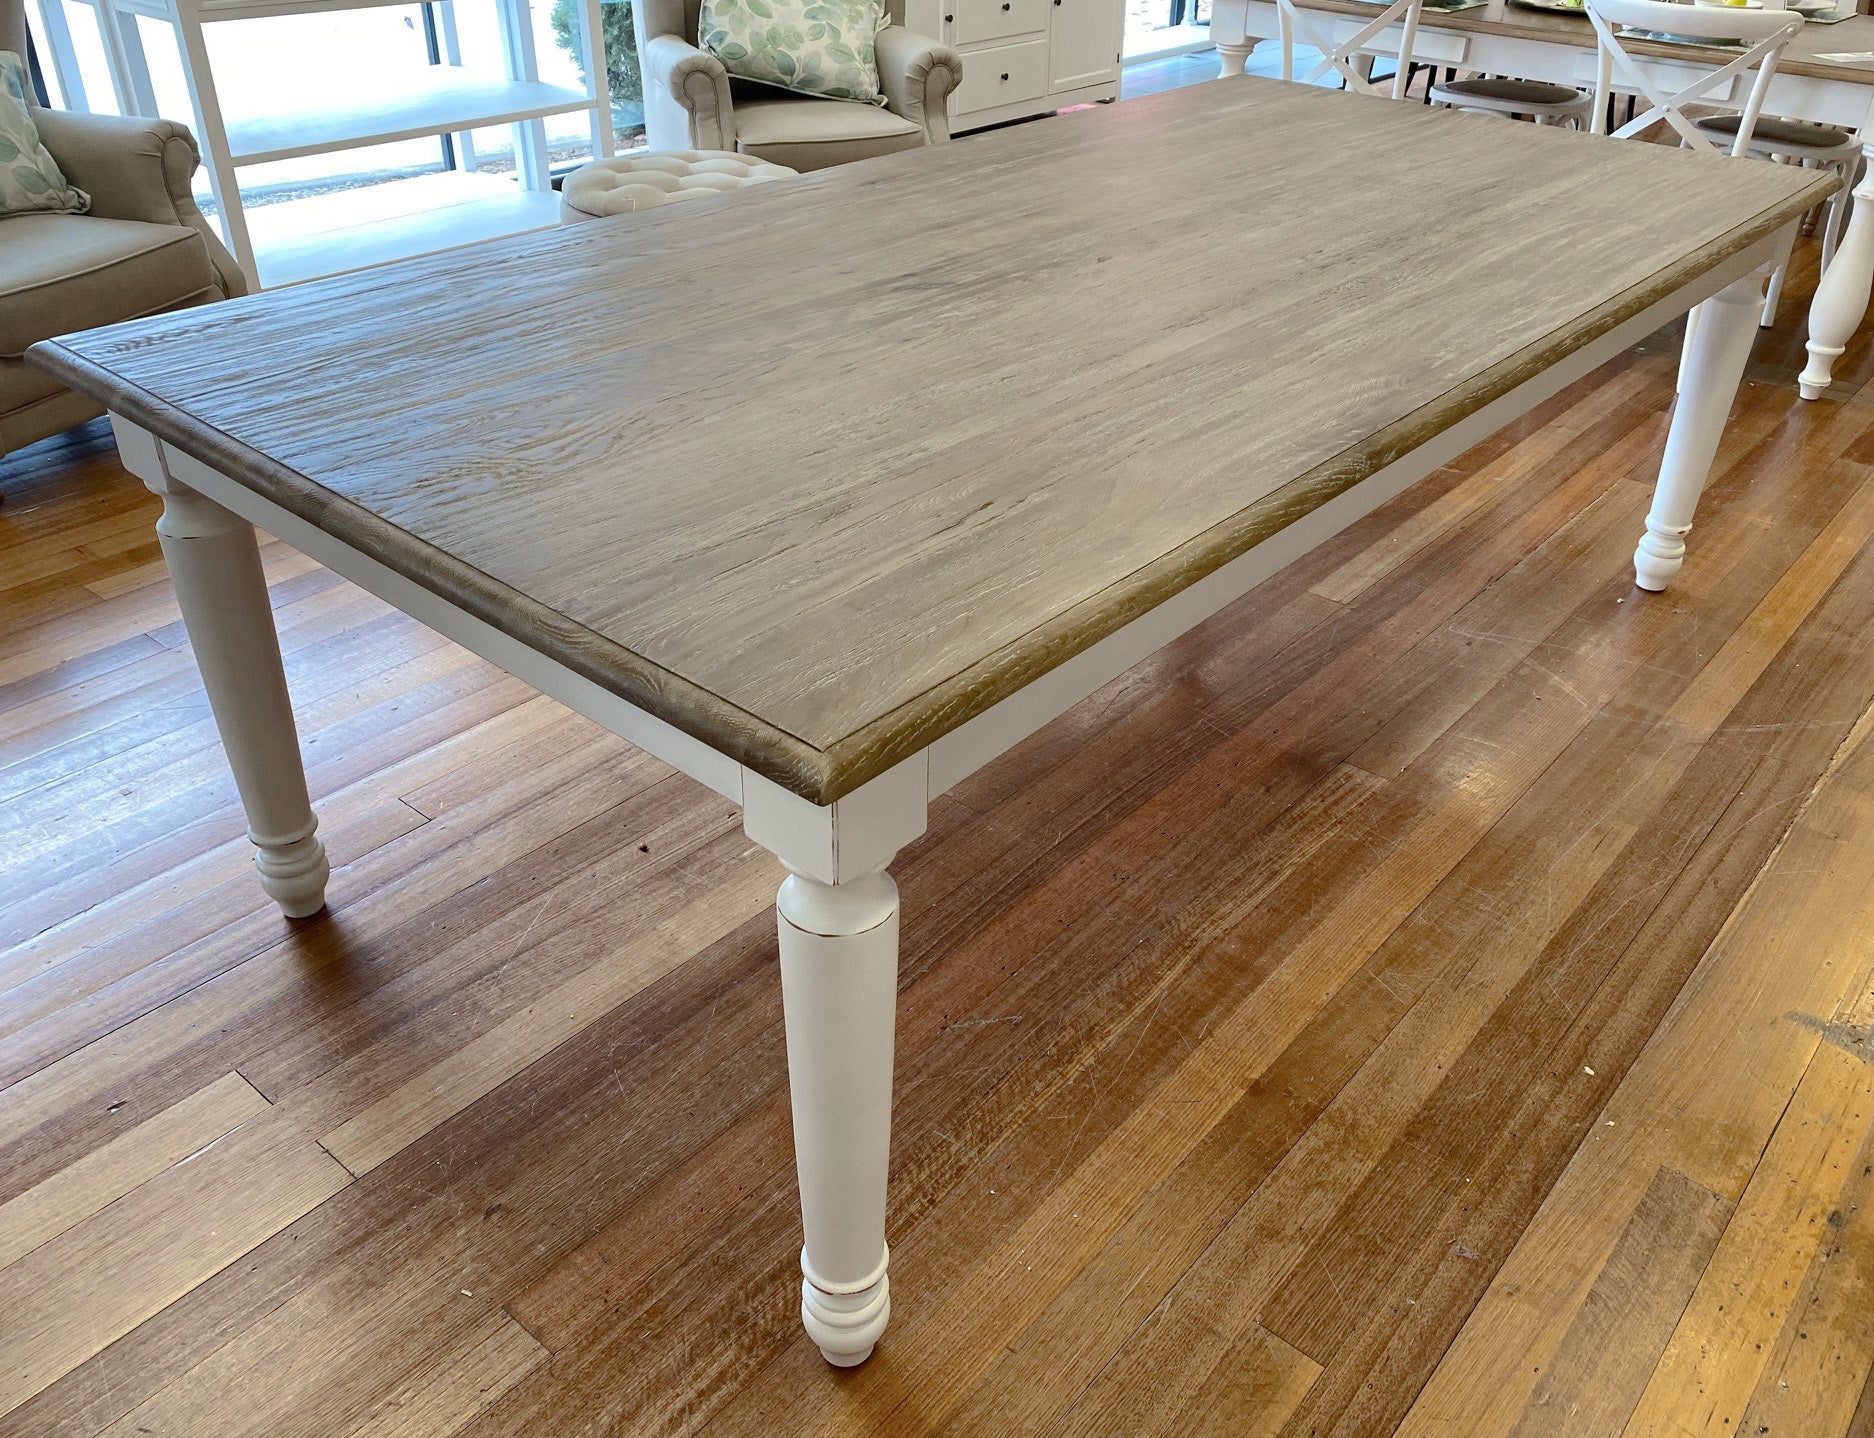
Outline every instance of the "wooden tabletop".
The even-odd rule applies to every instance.
[[[1533,10],[1501,0],[1489,0],[1485,6],[1456,12],[1425,12],[1420,23],[1428,29],[1503,35],[1594,50],[1598,44],[1588,17]],[[1832,25],[1805,24],[1780,57],[1777,72],[1840,81],[1861,85],[1874,85],[1874,64],[1843,63],[1818,59],[1821,54],[1874,52],[1874,16],[1858,15]],[[1646,54],[1718,65],[1732,57],[1716,47],[1623,40],[1623,45],[1634,54]],[[1378,11],[1370,0],[1306,0],[1305,9],[1370,18]]]
[[[1252,78],[1220,81],[746,190],[112,327],[35,348],[34,360],[197,458],[807,798],[828,803],[1809,207],[1834,184],[1818,174]]]

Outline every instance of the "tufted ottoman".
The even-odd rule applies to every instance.
[[[646,153],[598,160],[580,167],[565,178],[561,194],[562,223],[572,223],[625,213],[796,175],[790,168],[748,156],[722,151],[681,150]]]

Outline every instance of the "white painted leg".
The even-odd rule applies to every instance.
[[[1248,13],[1247,0],[1213,0],[1210,29],[1211,39],[1219,57],[1220,77],[1241,76],[1244,72],[1246,62],[1257,41],[1246,34]]]
[[[783,882],[777,900],[780,957],[797,1169],[805,1238],[802,1256],[802,1323],[829,1363],[848,1368],[866,1361],[886,1326],[890,1314],[885,1228],[899,921],[897,888],[882,869],[836,886],[796,873]]]
[[[1247,61],[1254,48],[1253,40],[1235,44],[1217,43],[1215,47],[1219,57],[1219,78],[1225,78],[1244,75]]]
[[[1772,328],[1775,323],[1795,237],[1793,230],[1788,236],[1788,241],[1781,249],[1766,290],[1760,321],[1760,328]]]
[[[1762,296],[1761,271],[1742,277],[1696,308],[1692,337],[1682,362],[1681,381],[1646,530],[1634,555],[1637,585],[1649,591],[1661,591],[1682,566],[1687,535],[1756,335]]]
[[[1695,334],[1702,306],[1695,306],[1686,316],[1680,359],[1675,382],[1675,392],[1683,392],[1686,383],[1690,358],[1693,352]]]
[[[1824,271],[1832,264],[1835,252],[1839,245],[1843,227],[1850,201],[1852,165],[1848,173],[1843,175],[1844,189],[1827,203],[1827,218],[1824,224],[1822,250],[1819,267]]]
[[[307,917],[322,909],[330,865],[318,838],[254,531],[246,522],[170,478],[146,481],[163,497],[164,512],[156,527],[185,624],[248,820],[262,887],[290,917]]]
[[[1865,317],[1874,283],[1874,164],[1870,164],[1853,192],[1846,227],[1817,286],[1809,314],[1808,362],[1799,379],[1800,397],[1812,400],[1820,397],[1831,382],[1833,365]],[[1867,148],[1863,154],[1874,154],[1874,148]]]

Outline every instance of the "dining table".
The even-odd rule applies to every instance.
[[[1569,85],[1590,92],[1595,88],[1598,42],[1584,9],[1566,9],[1550,0],[1489,0],[1466,8],[1422,10],[1411,59],[1432,66]],[[1854,14],[1828,24],[1806,22],[1779,58],[1761,113],[1837,126],[1852,131],[1865,157],[1874,158],[1874,16]],[[1869,164],[1854,190],[1846,229],[1813,297],[1808,317],[1807,360],[1797,383],[1805,400],[1819,399],[1832,383],[1834,365],[1864,320],[1874,286],[1874,164]],[[1213,0],[1211,30],[1223,77],[1241,74],[1254,46],[1281,33],[1276,0]],[[1675,90],[1736,58],[1736,48],[1623,37],[1622,44],[1657,88]],[[1384,7],[1369,0],[1297,0],[1297,8],[1325,17],[1333,41],[1345,41]],[[1749,77],[1731,77],[1700,97],[1703,104],[1742,104]],[[1397,55],[1402,28],[1395,25],[1374,38],[1369,51]]]
[[[262,529],[738,804],[747,836],[781,861],[776,933],[803,1233],[801,1322],[832,1364],[864,1362],[890,1317],[886,1209],[900,910],[890,863],[925,831],[932,800],[1296,558],[1570,384],[1700,304],[1634,565],[1642,589],[1664,589],[1675,572],[1747,358],[1767,268],[1835,178],[1247,77],[1101,107],[700,200],[501,241],[60,338],[34,347],[29,360],[108,406],[124,465],[161,498],[161,549],[247,817],[261,885],[291,917],[347,904],[318,839],[254,529]]]

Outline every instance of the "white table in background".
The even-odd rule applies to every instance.
[[[1534,11],[1497,0],[1482,7],[1445,14],[1424,12],[1413,51],[1415,61],[1593,89],[1596,39],[1586,17]],[[1836,24],[1805,26],[1787,50],[1773,79],[1763,113],[1842,126],[1856,132],[1865,154],[1874,159],[1874,63],[1841,63],[1818,58],[1827,53],[1874,52],[1874,16],[1858,16]],[[1848,224],[1831,267],[1816,290],[1809,314],[1808,362],[1799,380],[1802,398],[1818,399],[1831,383],[1833,366],[1864,319],[1874,284],[1874,162],[1856,187]],[[1270,0],[1213,0],[1212,31],[1224,77],[1242,73],[1247,56],[1260,40],[1278,36],[1277,6]],[[1729,57],[1694,46],[1634,43],[1633,53],[1647,55],[1664,72],[1719,68]],[[1353,33],[1377,8],[1360,0],[1303,0],[1303,8],[1331,17],[1337,39]],[[1704,98],[1721,105],[1734,97],[1722,85]]]

